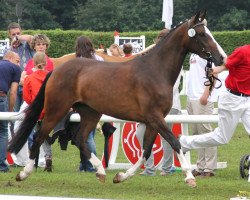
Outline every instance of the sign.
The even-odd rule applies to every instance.
[[[134,123],[129,122],[125,123],[122,132],[122,146],[125,154],[130,163],[135,164],[138,160],[142,153],[141,147],[139,142],[137,138],[135,133],[138,125],[138,123]],[[158,136],[157,136],[152,149],[154,157],[154,165],[157,166],[159,165],[163,157],[163,147],[161,141],[160,135],[158,133]]]
[[[145,36],[135,37],[120,37],[118,34],[116,37],[115,35],[115,39],[114,43],[119,45],[121,48],[122,50],[123,48],[123,44],[129,43],[131,44],[133,48],[133,52],[131,53],[135,54],[140,52],[144,50],[145,48]]]
[[[5,50],[9,48],[9,39],[4,39],[6,40],[0,40],[0,56],[2,59]]]

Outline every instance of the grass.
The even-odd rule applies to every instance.
[[[77,171],[79,163],[79,151],[73,146],[69,144],[67,151],[61,151],[59,146],[56,142],[53,146],[53,172],[49,173],[45,172],[41,169],[34,171],[32,175],[26,180],[22,182],[15,182],[15,176],[21,168],[11,168],[12,173],[0,173],[0,194],[10,194],[44,196],[56,196],[69,197],[92,198],[119,199],[125,199],[142,200],[146,199],[163,200],[169,199],[178,200],[227,200],[238,195],[240,190],[250,192],[250,183],[240,177],[239,170],[239,166],[240,158],[245,154],[249,154],[249,144],[250,140],[247,135],[242,124],[239,124],[235,133],[232,139],[228,145],[218,147],[218,161],[227,161],[228,168],[224,169],[220,169],[216,171],[216,176],[208,179],[197,178],[197,188],[189,188],[184,182],[184,177],[181,172],[177,172],[170,176],[164,177],[158,175],[154,177],[147,177],[138,175],[138,173],[132,178],[120,184],[113,184],[113,178],[119,170],[107,170],[107,177],[105,183],[101,183],[96,180],[94,173],[86,173]],[[97,133],[96,138],[98,156],[100,159],[103,151],[103,136]],[[122,150],[120,147],[118,155],[117,162],[127,162]],[[191,154],[192,160],[193,164],[196,158],[196,154],[193,150]],[[182,99],[182,103],[185,107],[185,99]]]

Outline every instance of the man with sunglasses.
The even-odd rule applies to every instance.
[[[4,54],[9,50],[10,50],[17,53],[19,55],[20,59],[20,66],[22,72],[25,67],[27,62],[27,61],[33,57],[34,53],[34,51],[30,48],[29,43],[32,40],[33,36],[31,35],[22,35],[22,31],[21,26],[17,23],[13,22],[9,24],[8,29],[8,35],[10,39],[10,44],[11,44],[10,48],[6,50]],[[22,85],[19,84],[16,101],[14,109],[14,111],[18,112],[23,101],[22,96]]]

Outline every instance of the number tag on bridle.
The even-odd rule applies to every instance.
[[[196,35],[196,31],[192,28],[191,27],[188,31],[189,38],[190,37],[194,37]]]

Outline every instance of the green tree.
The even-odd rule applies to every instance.
[[[45,8],[45,2],[47,1],[30,0],[26,0],[23,2],[23,6],[22,23],[21,23],[23,28],[28,29],[51,29],[62,28],[62,26],[54,20],[54,16],[46,9]]]
[[[75,13],[76,23],[76,27],[79,29],[86,29],[96,31],[108,31],[112,30],[125,31],[139,31],[160,29],[163,27],[163,23],[161,21],[161,11],[162,4],[157,3],[157,0],[151,0],[143,1],[139,0],[133,1],[128,1],[116,0],[112,1],[108,0],[89,0],[88,4],[79,6]]]
[[[238,10],[237,8],[233,7],[219,19],[217,25],[216,23],[215,29],[219,31],[224,30],[245,30],[247,27],[247,19],[249,23],[248,16],[248,14],[246,10]]]
[[[16,5],[15,1],[7,0],[1,0],[0,3],[0,17],[1,21],[0,26],[0,30],[6,30],[9,23],[13,22],[17,22],[17,18],[15,12],[15,5]]]

